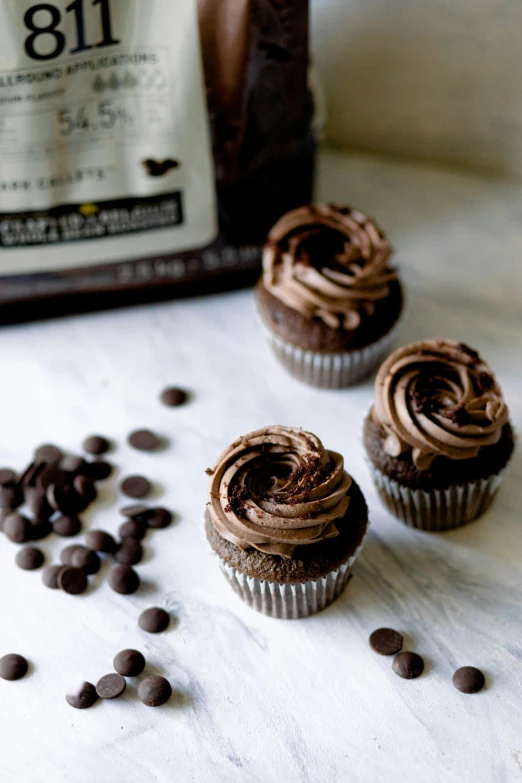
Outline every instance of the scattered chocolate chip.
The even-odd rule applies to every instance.
[[[45,491],[53,484],[60,486],[64,486],[69,480],[69,474],[57,465],[51,465],[43,468],[43,469],[38,475],[36,482],[37,487]]]
[[[105,437],[98,435],[88,436],[83,442],[82,445],[83,450],[92,455],[101,455],[107,453],[110,448],[110,442]]]
[[[0,658],[0,677],[5,680],[13,681],[21,679],[28,672],[28,662],[24,657],[18,654],[8,654]]]
[[[84,550],[87,549],[81,545],[77,544],[71,544],[63,549],[60,554],[60,559],[63,564],[68,566],[72,565],[72,558],[77,549]]]
[[[2,468],[0,471],[0,485],[3,486],[17,482],[16,481],[16,472],[9,468]]]
[[[96,552],[90,549],[77,548],[72,554],[72,566],[83,570],[87,575],[91,575],[95,574],[99,571],[101,564],[100,558]]]
[[[93,551],[111,554],[116,550],[117,545],[112,535],[105,531],[101,530],[89,530],[86,534],[85,538],[87,546]]]
[[[84,499],[79,496],[73,486],[69,485],[64,486],[60,485],[51,484],[48,488],[46,493],[47,499],[51,507],[65,515],[73,515],[85,509],[86,505]]]
[[[424,662],[421,656],[413,652],[400,652],[395,657],[392,664],[393,671],[399,676],[406,679],[413,679],[419,677],[422,673],[424,669]]]
[[[25,488],[30,486],[34,486],[39,475],[41,471],[45,468],[45,464],[41,462],[33,462],[29,464],[29,465],[21,476],[19,480],[19,485]]]
[[[449,412],[449,417],[452,422],[457,424],[457,426],[464,426],[471,422],[471,415],[464,407],[460,406],[453,409]]]
[[[123,594],[131,594],[137,591],[140,585],[140,579],[138,574],[132,567],[125,565],[118,565],[111,570],[109,574],[109,586],[116,592]]]
[[[138,686],[138,697],[146,706],[157,707],[167,703],[172,694],[172,688],[168,680],[160,676],[156,675],[145,678]]]
[[[456,670],[453,676],[452,681],[455,687],[460,691],[467,694],[473,694],[479,692],[485,686],[485,678],[483,673],[477,668],[470,666],[465,666]]]
[[[81,457],[74,455],[65,455],[61,460],[59,464],[60,469],[67,473],[76,474],[81,473],[85,464],[85,460]]]
[[[181,405],[186,402],[188,397],[187,393],[183,390],[178,388],[171,387],[166,389],[160,394],[160,399],[163,404],[170,407],[176,407]]]
[[[159,529],[167,527],[172,522],[172,513],[166,509],[161,507],[157,507],[149,510],[146,516],[148,526],[152,528]]]
[[[96,691],[98,696],[103,699],[113,699],[123,694],[126,688],[126,682],[123,676],[116,673],[110,673],[99,679],[96,685]]]
[[[114,559],[119,563],[126,565],[134,565],[140,562],[143,556],[143,549],[138,539],[127,537],[122,541],[114,555]]]
[[[138,621],[139,627],[148,632],[149,633],[159,633],[163,631],[168,627],[170,620],[170,616],[164,609],[157,607],[151,607],[141,613]]]
[[[115,669],[118,674],[127,677],[137,676],[144,670],[146,663],[145,659],[141,652],[133,649],[126,649],[119,652],[115,657],[113,663]]]
[[[81,521],[77,516],[71,515],[61,515],[52,523],[54,532],[58,535],[64,537],[69,537],[77,535],[81,531],[82,525]]]
[[[14,484],[10,484],[6,485],[0,486],[0,509],[8,509],[12,510],[20,506],[23,501],[23,494],[18,486]]]
[[[138,517],[130,519],[119,527],[119,535],[121,539],[130,538],[140,542],[145,536],[147,529],[147,523]]]
[[[16,543],[24,543],[30,539],[30,522],[26,517],[18,513],[14,512],[7,515],[4,520],[3,525],[3,530],[6,536],[12,541]]]
[[[369,638],[369,643],[374,651],[381,655],[394,655],[401,651],[403,643],[403,636],[395,630],[387,628],[381,628],[374,631]]]
[[[67,593],[74,595],[84,593],[88,586],[88,580],[85,571],[81,568],[70,566],[65,566],[60,572],[58,576],[58,581],[59,587]]]
[[[34,541],[39,541],[44,539],[54,531],[51,522],[47,519],[40,519],[36,519],[30,520],[29,535],[29,540]]]
[[[97,460],[89,463],[85,463],[83,470],[83,474],[95,482],[101,481],[106,479],[112,474],[113,466],[109,463],[102,460]]]
[[[149,511],[149,507],[142,504],[132,504],[124,507],[120,509],[120,513],[124,516],[132,518],[133,517],[140,516],[144,514]]]
[[[78,495],[83,498],[88,505],[96,499],[97,495],[97,490],[92,480],[87,477],[82,475],[77,475],[73,481],[73,486]]]
[[[26,546],[18,552],[15,559],[18,566],[25,570],[35,570],[41,567],[44,561],[44,556],[41,550],[32,546]]]
[[[128,440],[129,444],[135,449],[143,451],[154,451],[158,449],[163,445],[161,439],[156,434],[151,431],[146,429],[142,429],[133,432],[129,435]]]
[[[64,567],[63,565],[49,565],[44,568],[42,574],[42,580],[45,586],[52,589],[59,589],[59,575]]]
[[[44,489],[37,487],[27,487],[25,491],[25,500],[29,508],[36,517],[48,520],[54,512],[47,499],[46,492]]]
[[[149,495],[152,489],[152,486],[149,480],[142,476],[136,475],[125,478],[121,483],[120,488],[123,493],[129,497],[136,498],[141,498]]]
[[[58,463],[62,457],[62,451],[56,446],[50,444],[46,444],[39,447],[35,452],[34,456],[36,462],[41,462],[49,464]]]
[[[87,682],[83,682],[75,692],[67,695],[65,697],[68,704],[75,709],[86,709],[92,707],[98,699],[98,695],[96,691],[96,687],[91,683]]]

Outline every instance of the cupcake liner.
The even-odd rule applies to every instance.
[[[341,388],[354,385],[365,379],[384,358],[389,353],[390,347],[395,335],[395,326],[385,335],[377,341],[361,349],[340,353],[328,353],[316,352],[300,348],[288,342],[269,330],[267,326],[262,322],[269,342],[274,353],[279,361],[292,376],[305,383],[320,388]]]
[[[370,468],[376,486],[381,499],[390,512],[407,525],[423,530],[434,532],[457,528],[474,520],[484,513],[492,502],[504,476],[504,471],[487,478],[444,489],[423,490],[410,488],[385,475],[370,462]]]
[[[282,619],[297,619],[313,615],[330,605],[342,592],[350,579],[353,565],[364,544],[364,538],[355,554],[337,569],[320,579],[294,584],[285,584],[275,583],[248,576],[230,565],[214,552],[220,567],[227,580],[239,597],[252,608],[270,617]]]

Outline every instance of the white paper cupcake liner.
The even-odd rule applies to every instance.
[[[304,383],[321,388],[343,388],[357,384],[367,377],[381,362],[389,352],[395,335],[395,327],[377,341],[361,349],[340,353],[328,353],[316,352],[302,349],[286,341],[271,331],[262,323],[268,340],[274,353],[279,361],[292,376]]]
[[[504,476],[504,471],[490,477],[461,485],[456,485],[444,490],[431,490],[411,489],[388,477],[370,462],[370,469],[376,486],[383,503],[395,516],[406,524],[421,530],[435,532],[457,528],[476,519],[485,512],[492,502]]]
[[[298,619],[312,615],[325,608],[338,598],[348,583],[352,572],[352,567],[364,544],[364,538],[355,554],[337,569],[322,578],[296,584],[279,584],[248,576],[230,565],[214,552],[220,567],[227,580],[238,596],[253,609],[273,618],[286,619]]]

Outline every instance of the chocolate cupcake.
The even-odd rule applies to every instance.
[[[493,500],[514,447],[514,437],[501,391],[490,369],[477,352],[462,343],[442,339],[424,341],[402,347],[387,358],[379,370],[375,384],[375,402],[364,423],[364,441],[375,483],[381,498],[390,511],[407,524],[427,531],[436,531],[454,528],[474,520],[486,510]]]
[[[389,263],[391,248],[378,226],[359,211],[344,207],[321,205],[303,207],[288,213],[279,220],[270,232],[263,254],[263,275],[256,288],[258,309],[272,347],[277,357],[290,373],[300,380],[318,387],[335,388],[350,386],[365,378],[387,353],[403,306],[402,289],[395,270]]]
[[[358,486],[345,470],[342,455],[324,449],[320,440],[310,433],[294,428],[271,426],[250,433],[236,440],[219,458],[214,469],[207,471],[210,475],[209,497],[205,517],[206,535],[225,576],[237,594],[253,608],[269,616],[281,618],[299,618],[318,612],[337,598],[349,580],[353,563],[361,547],[368,525],[368,512],[364,498]]]

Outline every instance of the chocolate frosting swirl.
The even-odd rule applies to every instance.
[[[219,458],[210,479],[208,508],[213,524],[220,535],[243,550],[253,549],[290,558],[297,546],[313,544],[338,535],[335,522],[344,516],[349,504],[349,490],[353,480],[344,470],[343,458],[339,454],[325,450],[320,440],[315,436],[300,429],[281,426],[271,426],[250,433],[236,440]]]
[[[283,216],[270,231],[263,255],[263,281],[266,289],[287,306],[310,318],[319,317],[331,328],[353,330],[360,325],[362,313],[373,314],[376,301],[387,297],[390,291],[389,283],[396,279],[396,271],[387,264],[392,251],[382,232],[374,222],[359,211],[332,205],[304,206]]]
[[[402,347],[389,356],[381,366],[375,382],[375,402],[372,412],[373,420],[382,426],[387,434],[383,449],[391,456],[396,457],[411,449],[413,464],[420,470],[427,470],[436,456],[443,456],[455,461],[476,457],[480,449],[499,442],[503,426],[508,422],[508,411],[500,389],[488,366],[475,351],[464,344],[449,340],[427,340]]]

